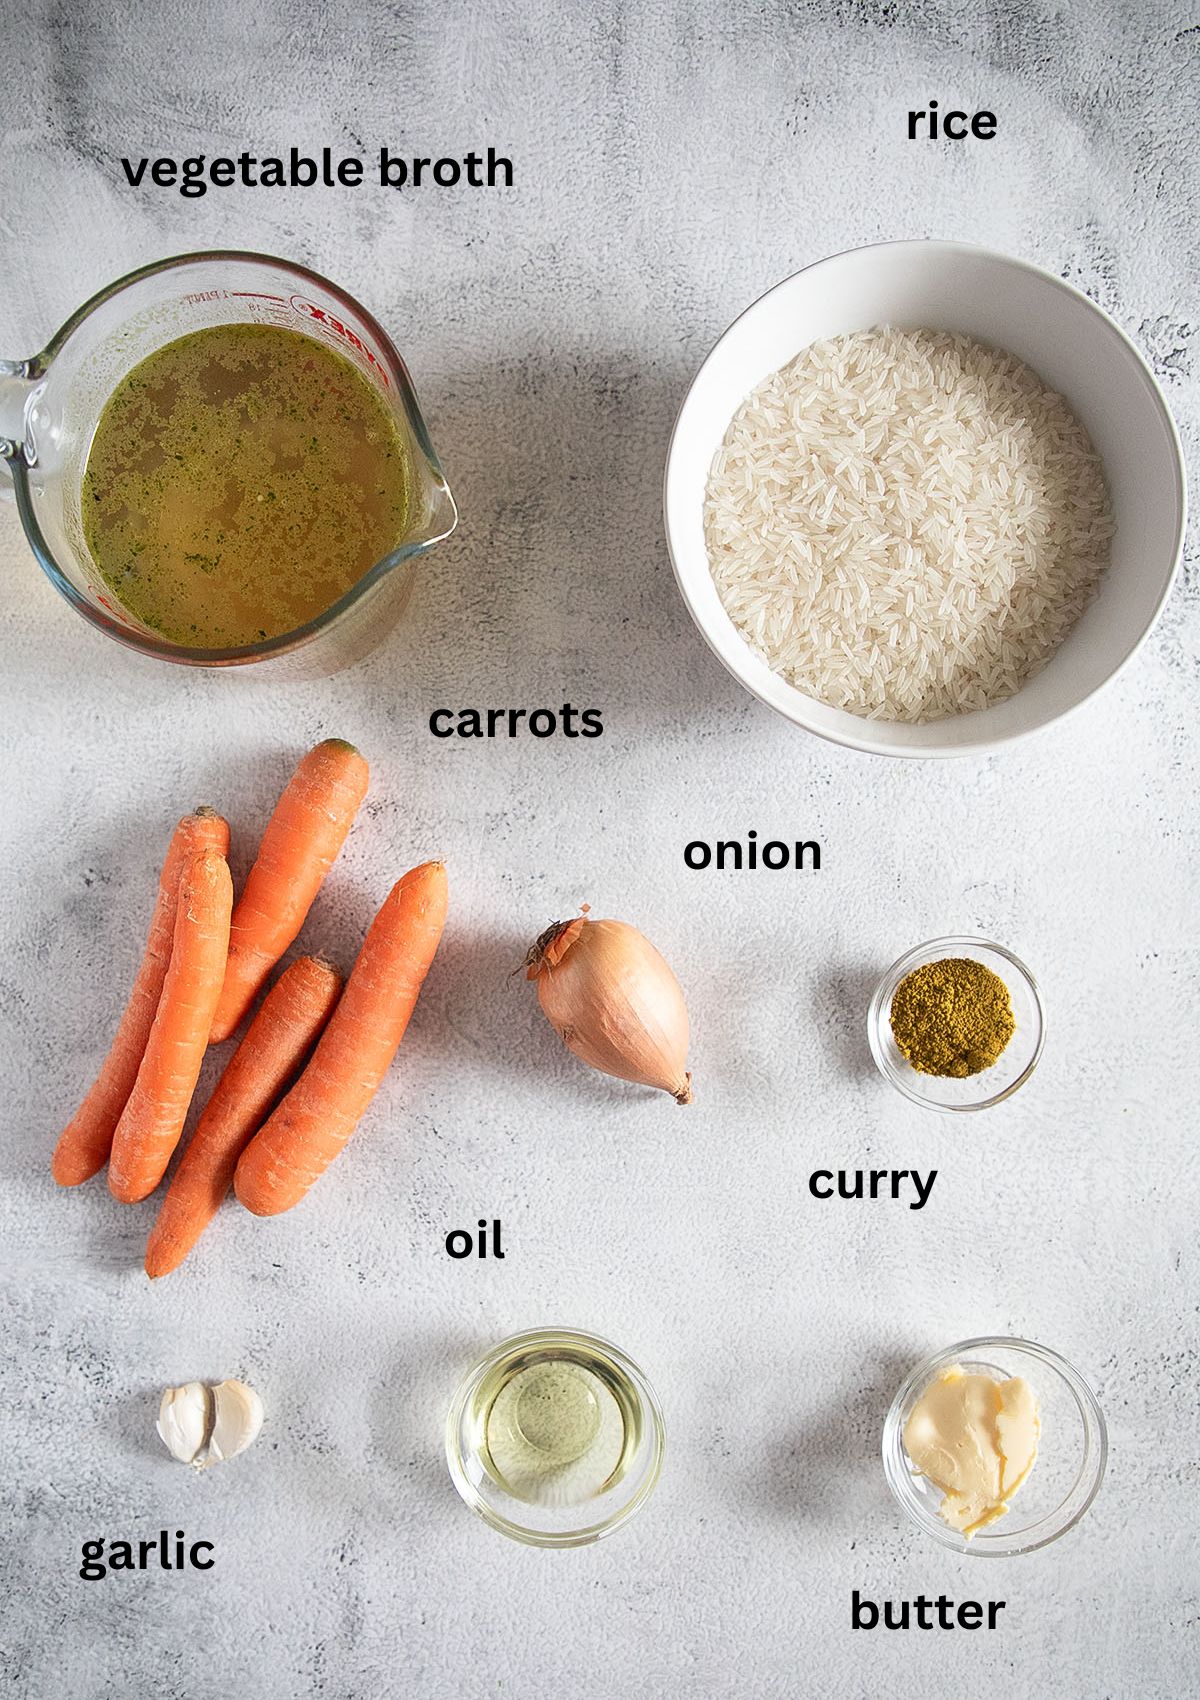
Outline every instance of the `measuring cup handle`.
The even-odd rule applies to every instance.
[[[12,361],[0,360],[0,495],[12,498],[13,492],[12,464],[22,452],[25,407],[30,389],[36,380],[33,361]]]

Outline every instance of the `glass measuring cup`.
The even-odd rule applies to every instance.
[[[102,632],[145,654],[177,663],[216,667],[271,660],[286,671],[319,676],[353,663],[382,640],[398,620],[410,595],[416,558],[455,529],[457,510],[426,429],[406,365],[377,321],[334,283],[292,262],[248,252],[214,250],[173,257],[131,273],[97,294],[73,315],[40,353],[25,360],[0,361],[0,484],[10,477],[25,533],[46,575],[71,605]],[[81,513],[82,480],[95,428],[105,403],[128,372],[164,344],[202,328],[229,323],[275,324],[323,342],[351,361],[382,396],[409,454],[414,486],[405,525],[391,549],[324,613],[294,630],[263,642],[226,649],[200,649],[172,643],[131,616],[100,578],[85,541]]]

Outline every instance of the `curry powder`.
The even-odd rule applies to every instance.
[[[896,1044],[917,1072],[943,1077],[969,1077],[995,1064],[1016,1030],[1009,989],[996,974],[979,961],[954,958],[925,964],[909,973],[898,986],[891,1002],[890,1021]]]

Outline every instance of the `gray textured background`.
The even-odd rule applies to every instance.
[[[0,511],[3,641],[0,988],[6,1156],[2,1679],[18,1696],[935,1695],[1177,1696],[1197,1692],[1197,1459],[1196,854],[1196,553],[1152,643],[1122,681],[1068,722],[1000,759],[930,767],[859,758],[804,737],[743,695],[693,633],[672,585],[658,514],[664,439],[690,373],[727,320],[773,281],[822,254],[874,239],[925,234],[980,240],[1048,265],[1112,310],[1153,360],[1193,456],[1197,440],[1195,99],[1200,31],[1184,5],[837,4],[320,6],[11,7],[0,59],[6,138],[0,165],[0,351],[26,355],[92,290],[138,263],[196,246],[249,245],[295,257],[343,281],[383,319],[410,360],[464,515],[459,536],[429,560],[406,630],[364,667],[315,687],[163,669],[107,645],[59,601],[25,549],[11,506]],[[46,1171],[50,1147],[104,1046],[133,968],[161,847],[177,814],[204,799],[231,815],[238,871],[296,754],[327,733],[356,739],[373,760],[373,798],[305,936],[348,960],[374,905],[400,869],[433,851],[450,858],[453,920],[401,1061],[349,1153],[294,1216],[264,1224],[229,1210],[186,1270],[150,1291],[138,1265],[152,1206],[120,1210],[99,1185],[57,1196]],[[1096,1384],[1113,1430],[1108,1486],[1074,1535],[1034,1557],[986,1567],[923,1543],[891,1506],[876,1457],[883,1414],[902,1370],[924,1351],[987,1330],[1024,1332],[1068,1354]],[[513,1330],[559,1319],[610,1334],[646,1366],[667,1407],[669,1467],[640,1520],[598,1549],[546,1554],[505,1543],[459,1505],[439,1454],[444,1404],[470,1355]],[[1049,998],[1051,1040],[1036,1081],[984,1121],[933,1118],[891,1096],[866,1057],[861,1015],[871,979],[905,946],[957,928],[993,933],[1029,959]],[[560,1051],[510,967],[539,928],[584,900],[645,927],[691,994],[698,1103],[686,1113],[593,1078]],[[274,150],[291,144],[441,154],[494,144],[516,161],[513,191],[228,190],[197,200],[122,183],[121,153]],[[237,1373],[261,1388],[269,1422],[254,1453],[203,1479],[170,1462],[152,1432],[164,1382]],[[424,725],[433,706],[559,704],[602,707],[607,731],[598,742],[434,743]],[[996,1633],[850,1634],[851,1587],[881,1598],[935,1592],[1009,1602]],[[217,1542],[213,1573],[77,1578],[79,1542],[168,1527]],[[749,830],[824,842],[820,876],[684,874],[682,843]],[[870,1163],[940,1169],[928,1208],[811,1201],[811,1168]],[[903,142],[904,111],[932,96],[999,114],[997,140],[943,147]],[[504,1218],[504,1264],[451,1264],[442,1236],[481,1214]]]

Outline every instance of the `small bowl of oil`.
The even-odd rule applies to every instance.
[[[595,1542],[625,1523],[646,1501],[659,1478],[664,1448],[664,1424],[658,1400],[641,1370],[619,1349],[599,1337],[570,1330],[545,1329],[514,1336],[484,1354],[463,1377],[447,1413],[445,1441],[451,1479],[464,1502],[494,1528],[525,1544],[549,1547],[579,1546]]]

